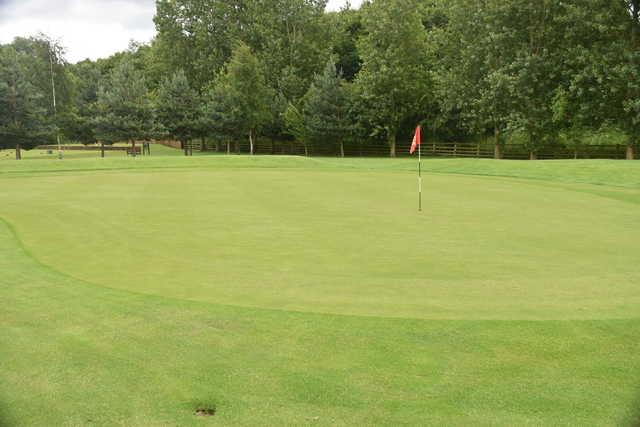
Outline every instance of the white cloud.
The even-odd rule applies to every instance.
[[[74,62],[87,58],[95,59],[108,56],[118,51],[126,49],[131,39],[145,42],[151,40],[155,33],[154,25],[152,20],[155,12],[155,0],[67,0],[59,1],[37,0],[0,0],[0,43],[7,43],[17,36],[31,36],[41,32],[61,41],[67,49],[67,60]]]
[[[152,20],[155,13],[155,0],[0,0],[0,43],[9,43],[17,36],[29,37],[41,32],[61,41],[67,49],[67,59],[72,63],[88,58],[95,59],[109,56],[114,53],[126,49],[131,39],[141,42],[150,41],[155,34],[155,28]],[[339,10],[347,0],[329,0],[327,10]],[[351,0],[352,7],[358,7],[362,0]]]
[[[347,3],[347,0],[328,0],[327,6],[327,10],[337,11]],[[351,8],[358,8],[362,2],[362,0],[350,0],[349,2],[351,6]]]

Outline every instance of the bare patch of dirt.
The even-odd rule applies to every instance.
[[[200,409],[196,409],[195,414],[196,416],[201,417],[207,417],[215,415],[216,411],[215,408],[198,408]]]

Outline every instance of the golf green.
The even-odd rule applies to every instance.
[[[633,424],[640,385],[640,214],[640,164],[620,162],[499,162],[476,160],[426,160],[422,212],[418,212],[413,161],[201,156],[192,158],[175,157],[6,161],[0,164],[0,296],[3,302],[0,346],[0,423],[24,425],[61,424],[179,425],[205,422],[246,425],[301,424],[339,425],[400,424]],[[204,405],[217,408],[214,417],[197,417],[193,411]]]

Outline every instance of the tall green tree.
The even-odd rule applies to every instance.
[[[348,4],[338,12],[330,12],[325,16],[333,38],[331,51],[336,58],[336,67],[346,81],[352,82],[360,70],[362,63],[357,46],[358,41],[362,34],[363,30],[360,11],[352,8]]]
[[[30,78],[32,82],[46,98],[47,114],[54,116],[53,105],[53,86],[55,87],[56,105],[57,112],[63,112],[72,106],[72,100],[74,93],[74,85],[68,70],[68,64],[65,58],[65,50],[59,41],[53,39],[45,34],[41,33],[36,36],[27,38],[17,37],[12,44],[17,51],[27,56],[30,62]]]
[[[194,137],[198,131],[199,121],[198,113],[199,103],[199,98],[197,93],[190,85],[186,75],[183,70],[178,70],[171,78],[167,78],[160,84],[155,101],[155,108],[157,121],[161,124],[168,134],[180,142],[186,156],[189,152],[187,146],[187,142]]]
[[[16,159],[21,159],[21,148],[29,149],[38,144],[41,139],[50,137],[53,131],[51,117],[47,114],[45,97],[34,83],[29,78],[34,76],[30,66],[34,64],[25,53],[17,51],[13,46],[0,46],[0,148],[16,147]]]
[[[494,156],[499,159],[502,155],[503,134],[507,127],[513,110],[514,77],[509,73],[507,67],[516,56],[516,46],[512,44],[511,40],[499,33],[509,15],[504,13],[505,2],[491,1],[470,3],[460,0],[454,0],[445,4],[440,11],[445,17],[441,25],[433,28],[429,36],[439,59],[435,74],[440,114],[437,121],[442,126],[456,121],[471,134],[485,134],[489,129],[494,138]]]
[[[433,101],[433,87],[430,72],[431,65],[427,53],[427,45],[426,32],[418,9],[420,5],[417,0],[390,0],[374,2],[363,5],[362,14],[364,34],[359,40],[358,47],[363,62],[361,70],[356,79],[356,85],[363,111],[372,127],[372,135],[383,135],[388,143],[391,157],[396,156],[396,141],[402,126],[408,119],[415,118],[416,123],[428,114],[430,106]]]
[[[154,43],[155,53],[159,62],[157,66],[163,69],[166,75],[171,75],[176,69],[183,69],[193,88],[199,91],[203,90],[229,59],[232,53],[235,40],[245,40],[249,23],[247,10],[248,4],[245,0],[157,0],[154,20],[158,34]]]
[[[112,72],[108,84],[99,90],[97,105],[97,115],[94,122],[95,134],[99,139],[109,141],[129,141],[135,155],[135,139],[150,139],[157,130],[154,121],[153,108],[148,89],[145,84],[144,76],[135,69],[131,61],[123,60]]]
[[[235,97],[231,92],[231,88],[227,80],[221,74],[210,86],[206,91],[202,102],[200,114],[202,126],[208,134],[214,137],[217,141],[226,143],[228,154],[231,150],[231,142],[242,136],[240,131],[242,125],[241,118],[235,102]]]
[[[293,103],[289,103],[283,115],[284,122],[287,130],[298,142],[302,143],[305,151],[305,156],[308,156],[309,152],[309,137],[305,121],[305,117],[300,108]]]
[[[69,72],[73,81],[74,91],[74,95],[71,108],[65,110],[58,116],[60,117],[61,129],[64,135],[68,140],[80,142],[84,144],[92,144],[97,142],[93,121],[97,113],[97,104],[99,88],[105,85],[105,79],[97,62],[86,60],[70,66]]]
[[[264,66],[266,80],[269,85],[283,94],[287,101],[297,101],[305,94],[315,73],[321,70],[329,55],[328,42],[332,39],[324,18],[327,0],[265,0],[258,2],[247,2],[247,16],[249,23],[243,39],[253,50]]]
[[[254,144],[257,131],[271,119],[270,103],[274,98],[275,94],[267,85],[264,77],[262,65],[246,44],[239,43],[224,71],[219,75],[208,96],[209,100],[209,122],[221,121],[226,129],[235,125],[240,132],[249,139],[250,147],[250,153],[254,154]]]
[[[344,142],[348,137],[352,128],[349,113],[350,93],[346,87],[346,82],[336,70],[333,60],[329,60],[325,67],[324,71],[316,76],[309,90],[305,96],[303,114],[307,137],[316,142],[321,143],[334,142],[338,144],[341,157],[344,157]]]

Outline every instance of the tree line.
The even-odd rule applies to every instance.
[[[58,139],[86,144],[170,138],[180,141],[187,155],[193,139],[207,139],[223,145],[247,139],[253,154],[256,139],[297,140],[307,149],[316,144],[331,144],[344,155],[344,143],[385,143],[394,157],[398,139],[408,139],[415,124],[422,123],[429,139],[465,141],[481,138],[493,141],[495,157],[500,158],[505,144],[516,143],[526,146],[532,159],[543,148],[559,144],[572,148],[611,136],[625,140],[628,158],[633,158],[640,138],[640,0],[367,0],[357,11],[347,6],[338,12],[325,12],[326,0],[158,0],[155,18],[157,37],[148,44],[131,43],[128,49],[105,59],[68,64],[61,44],[44,36],[20,38],[0,47],[0,148],[29,148]]]

